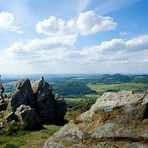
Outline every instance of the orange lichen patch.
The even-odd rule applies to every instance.
[[[99,123],[102,124],[109,120],[112,120],[113,118],[117,118],[121,113],[124,109],[121,107],[117,108],[114,108],[111,112],[103,113],[101,113],[103,114],[99,116]]]
[[[146,130],[144,128],[140,128],[139,130],[140,132],[144,132]]]
[[[78,124],[82,122],[81,121],[79,116],[78,116],[74,118],[73,121],[74,124]]]
[[[97,126],[98,126],[98,121],[96,121],[98,120],[94,121],[88,126],[86,130],[88,131],[86,132],[92,133]]]
[[[67,139],[63,139],[58,142],[58,143],[62,145],[64,145],[64,147],[68,148],[72,147],[70,146],[76,142],[73,143],[72,141],[65,140]]]

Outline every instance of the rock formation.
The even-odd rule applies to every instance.
[[[0,108],[1,109],[0,111],[6,109],[6,106],[8,111],[13,113],[17,116],[18,120],[23,126],[25,128],[30,129],[34,129],[41,126],[42,123],[65,124],[62,122],[65,122],[64,117],[66,113],[67,109],[67,106],[63,98],[59,99],[55,98],[55,94],[52,94],[52,86],[45,81],[43,77],[41,79],[30,82],[30,80],[26,78],[19,81],[18,82],[16,86],[16,90],[12,95],[9,100],[8,105],[4,106],[3,106],[2,102]]]
[[[18,107],[23,104],[28,105],[31,107],[35,107],[35,102],[33,96],[33,92],[31,87],[30,80],[26,78],[24,79],[22,79],[17,82],[16,86],[16,90],[12,96],[9,102],[8,106],[8,110],[11,111],[15,112]]]
[[[142,93],[138,94],[134,94],[130,91],[117,92],[119,93],[108,92],[102,95],[90,109],[90,110],[80,115],[61,128],[61,129],[48,139],[44,145],[44,148],[61,148],[70,147],[74,148],[78,147],[83,148],[148,148],[148,119],[146,115],[148,108],[147,109],[148,99],[148,95]]]
[[[18,120],[22,126],[23,126],[27,129],[35,130],[36,129],[40,128],[42,124],[41,120],[39,116],[34,109],[29,106],[24,105],[20,105],[17,109],[15,113],[15,114],[18,118]]]
[[[42,121],[47,122],[53,122],[55,120],[56,116],[55,117],[56,113],[55,102],[54,95],[52,95],[52,86],[46,82],[45,82],[43,78],[39,80],[37,80],[32,82],[32,87],[33,91],[36,104],[36,107],[35,107],[42,120]]]
[[[5,110],[7,108],[7,104],[4,100],[0,98],[0,111]]]

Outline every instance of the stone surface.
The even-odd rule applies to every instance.
[[[41,120],[37,113],[36,113],[34,109],[33,110],[30,106],[22,105],[18,107],[15,113],[15,114],[18,118],[19,122],[20,122],[24,129],[31,129],[31,130],[40,128],[42,124]]]
[[[28,105],[32,107],[36,106],[35,105],[34,97],[33,96],[33,92],[31,87],[30,80],[26,78],[25,79],[21,79],[20,82],[19,80],[16,86],[16,90],[14,94],[11,96],[8,106],[8,110],[11,111],[15,112],[18,107],[23,104]]]
[[[8,106],[6,101],[4,102],[0,102],[0,111],[6,109],[6,106],[9,112],[12,112],[8,119],[6,120],[10,121],[15,120],[15,121],[17,120],[12,118],[15,117],[13,113],[17,115],[19,120],[25,128],[31,128],[36,127],[37,124],[41,125],[41,120],[43,124],[44,123],[48,123],[57,124],[57,123],[63,125],[65,122],[64,117],[66,113],[67,109],[67,105],[62,97],[55,97],[55,96],[52,92],[52,86],[44,80],[43,76],[41,79],[33,81],[30,84],[30,80],[26,78],[21,80],[17,82],[16,87],[16,91],[12,94],[8,96],[7,97],[8,104]]]
[[[52,86],[45,81],[43,77],[41,79],[33,81],[31,84],[35,100],[36,104],[35,110],[36,109],[43,122],[48,123],[63,122],[63,120],[67,110],[67,106],[63,98],[59,96],[52,94]]]
[[[7,106],[7,104],[5,103],[0,103],[0,111],[6,110]]]
[[[67,111],[67,105],[62,97],[58,95],[55,95],[55,103],[56,113],[56,117],[59,121],[60,120],[64,119],[64,117]]]
[[[0,111],[6,110],[7,106],[7,102],[5,101],[3,101],[5,100],[0,98]]]
[[[52,89],[51,85],[46,82],[45,81],[43,78],[42,79],[34,81],[31,83],[35,99],[36,103],[36,109],[43,122],[53,122],[55,120],[56,116],[55,104],[54,95],[52,95]]]
[[[148,96],[143,93],[135,94],[131,92],[124,91],[116,93],[109,92],[102,95],[90,109],[90,110],[80,115],[76,118],[63,127],[51,137],[48,139],[44,145],[44,148],[57,147],[71,147],[76,148],[74,147],[95,148],[113,148],[117,147],[124,148],[140,148],[140,147],[144,148],[148,148],[148,118],[144,118],[144,115],[147,110]]]
[[[5,116],[5,119],[7,123],[12,121],[15,120],[13,121],[18,121],[18,119],[14,112],[10,112],[9,114]]]

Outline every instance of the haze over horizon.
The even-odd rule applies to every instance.
[[[24,74],[47,73],[51,74],[80,73],[137,73],[148,74],[148,32],[147,28],[148,24],[148,10],[147,8],[148,4],[147,0],[93,0],[54,0],[56,1],[46,0],[43,1],[39,0],[8,0],[10,1],[0,0],[0,52],[1,56],[0,61],[0,74]]]

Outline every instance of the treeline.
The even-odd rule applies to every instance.
[[[53,89],[54,93],[57,93],[63,96],[68,97],[77,97],[81,95],[92,94],[96,93],[96,91],[91,89],[84,83],[79,82],[74,80],[67,80],[63,82],[58,83],[60,82],[58,82],[54,84],[53,85]]]

